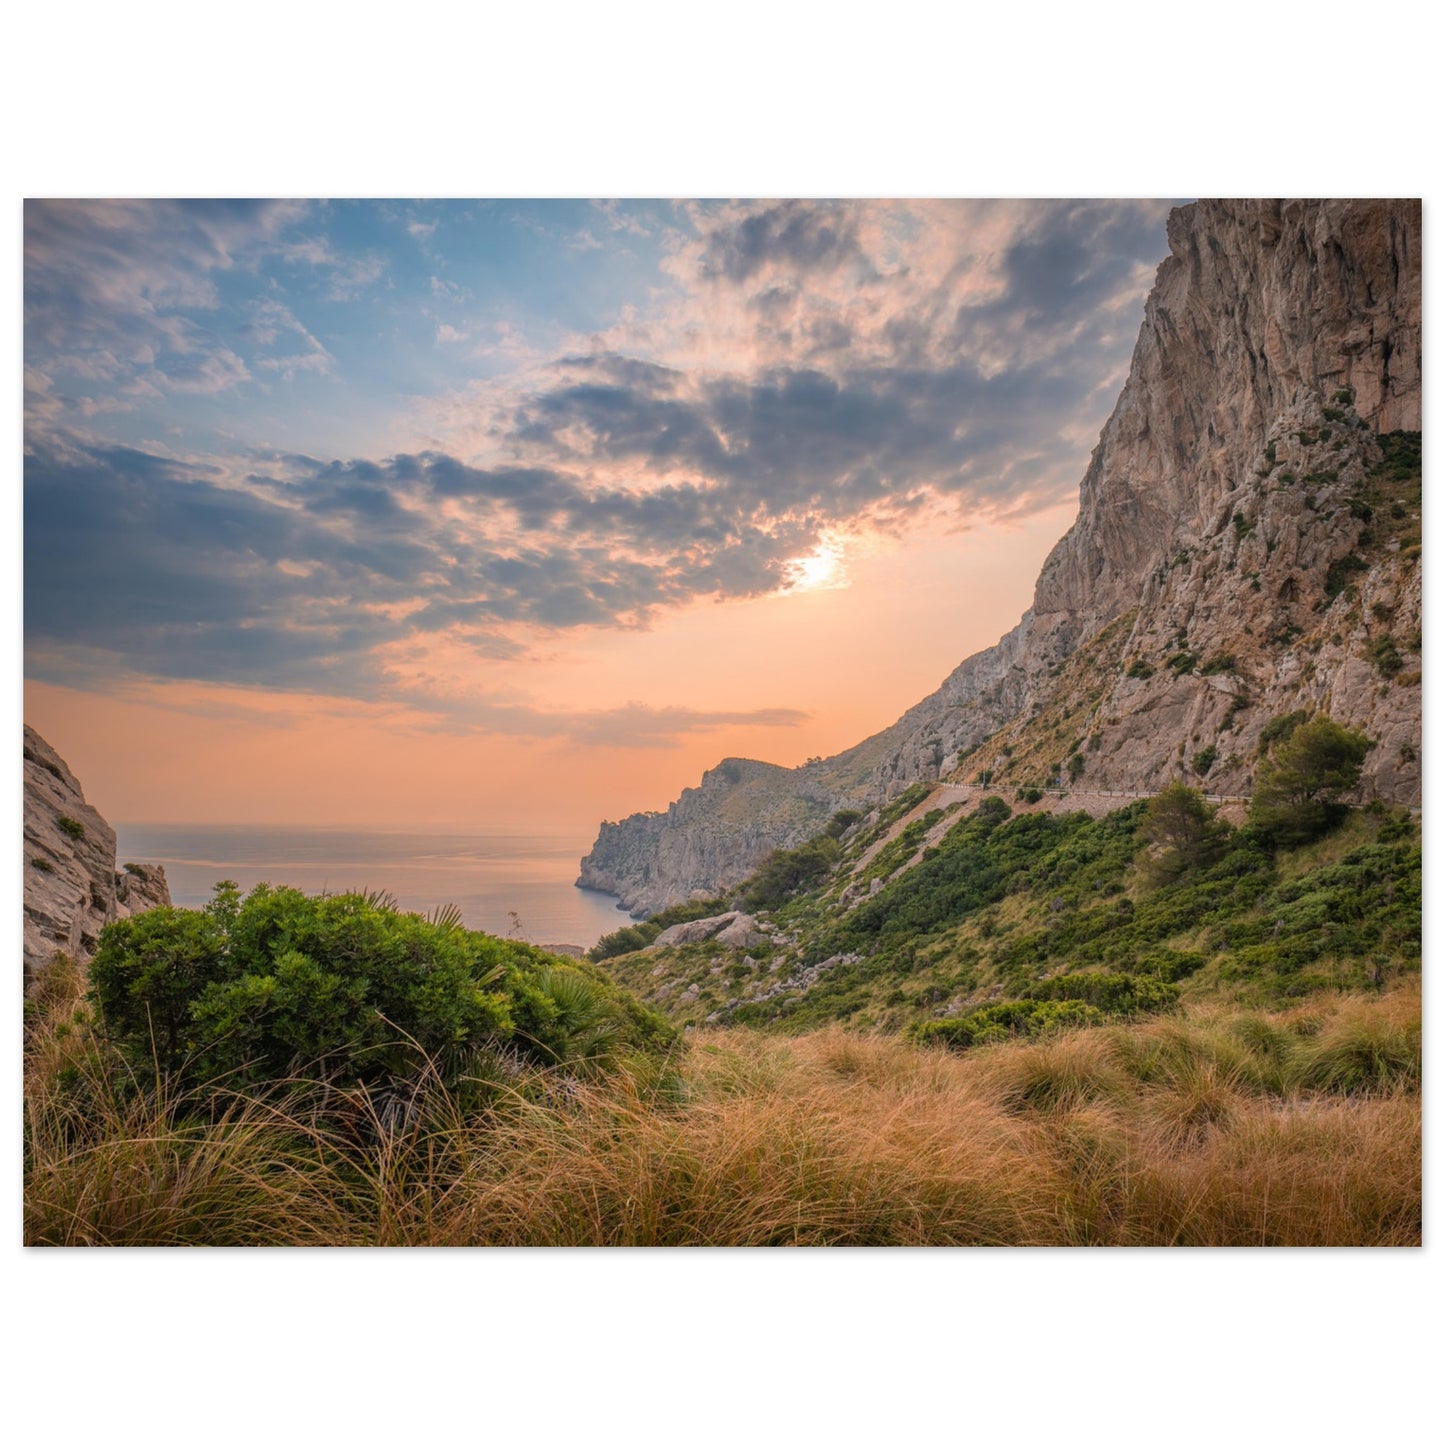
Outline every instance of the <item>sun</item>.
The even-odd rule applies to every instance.
[[[785,592],[799,592],[841,587],[846,585],[842,552],[833,543],[820,543],[811,555],[789,559],[785,565]]]

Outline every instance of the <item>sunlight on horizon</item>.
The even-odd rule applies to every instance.
[[[785,565],[786,582],[782,591],[786,593],[845,588],[850,583],[845,569],[843,551],[835,544],[826,542],[819,545],[811,555],[789,559]]]

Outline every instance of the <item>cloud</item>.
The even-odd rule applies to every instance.
[[[740,283],[752,280],[761,273],[778,271],[802,275],[856,266],[871,272],[859,239],[856,212],[846,205],[805,201],[781,201],[725,215],[721,222],[707,226],[699,266],[702,276]]]
[[[651,311],[592,336],[569,355],[446,398],[430,408],[429,423],[446,451],[585,470],[603,488],[681,481],[726,489],[742,502],[785,514],[809,509],[835,522],[869,525],[931,510],[941,498],[959,522],[1050,507],[1075,488],[1111,394],[1122,380],[1150,276],[1163,246],[1164,204],[1116,202],[787,202],[685,207],[690,227],[673,232],[665,268],[676,288]]]
[[[807,558],[845,556],[853,537],[959,526],[1046,509],[1071,494],[1126,362],[1153,264],[1164,248],[1160,203],[789,201],[679,207],[649,233],[666,258],[649,302],[547,354],[499,318],[437,323],[437,346],[494,334],[486,377],[428,406],[416,431],[432,440],[384,454],[331,459],[290,452],[175,456],[78,433],[73,421],[148,398],[234,393],[259,379],[334,376],[341,368],[278,282],[305,267],[326,295],[359,294],[383,275],[377,257],[343,254],[304,207],[51,202],[26,208],[26,630],[30,674],[60,680],[109,656],[114,668],[152,677],[319,693],[415,708],[443,724],[645,746],[711,726],[793,726],[801,715],[633,709],[563,715],[518,699],[453,698],[428,670],[444,649],[460,668],[526,656],[538,638],[591,628],[642,629],[668,608],[796,590]],[[428,273],[415,280],[417,310],[473,301],[467,289]],[[648,233],[634,212],[600,203],[595,235]],[[255,283],[224,309],[229,328],[206,319],[240,272]]]
[[[677,486],[650,493],[598,490],[576,475],[559,469],[474,468],[441,453],[338,464],[289,455],[244,475],[126,447],[97,447],[75,438],[65,450],[32,447],[25,470],[25,593],[28,662],[37,676],[69,645],[105,649],[129,670],[165,677],[383,697],[390,682],[377,650],[405,639],[449,634],[478,657],[516,655],[515,628],[641,627],[656,610],[706,595],[749,596],[784,585],[788,558],[804,549],[811,528],[728,516],[729,500],[702,487]]]
[[[211,311],[220,304],[217,276],[244,264],[257,248],[271,242],[303,212],[292,202],[226,202],[30,201],[25,206],[25,316],[27,357],[39,357],[52,379],[64,374],[119,386],[140,384],[162,390],[227,389],[249,374],[232,351],[186,313]]]
[[[709,711],[677,706],[655,707],[636,702],[615,708],[571,711],[537,706],[529,702],[449,695],[413,690],[405,694],[409,705],[424,710],[432,730],[464,733],[479,732],[540,739],[562,739],[580,745],[632,749],[673,748],[686,736],[738,727],[777,729],[799,727],[810,720],[810,714],[796,709],[778,707],[736,711]]]
[[[24,219],[26,363],[50,379],[47,407],[26,415],[32,425],[53,419],[55,410],[91,415],[187,396],[235,395],[260,374],[291,380],[301,373],[331,374],[335,358],[280,298],[278,283],[261,275],[265,266],[313,272],[329,300],[350,300],[381,277],[385,262],[375,255],[342,253],[324,236],[297,236],[296,231],[312,214],[307,203],[288,201],[167,201],[56,200],[26,202]],[[285,338],[292,344],[278,355],[268,349]],[[249,301],[237,301],[237,292],[254,292]]]

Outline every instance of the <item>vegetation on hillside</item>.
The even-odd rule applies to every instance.
[[[1243,827],[1229,825],[1198,792],[1181,784],[1098,819],[1081,813],[1013,813],[1007,800],[989,795],[950,827],[942,810],[924,811],[879,847],[880,828],[843,833],[840,858],[830,873],[792,891],[763,918],[772,942],[743,954],[707,944],[610,960],[612,974],[681,1023],[724,1022],[797,1032],[835,1022],[891,1031],[951,1020],[931,1034],[960,1040],[1092,1022],[1170,1006],[1181,996],[1237,997],[1253,1003],[1285,1001],[1325,987],[1378,988],[1387,978],[1419,971],[1421,928],[1420,826],[1406,811],[1379,804],[1351,811],[1333,801],[1356,781],[1366,740],[1322,718],[1287,720],[1269,736],[1270,757],[1261,767],[1266,801]]]

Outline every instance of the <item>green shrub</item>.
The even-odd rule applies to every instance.
[[[57,825],[63,833],[75,840],[83,839],[86,835],[86,830],[83,824],[76,819],[66,816],[59,816],[57,820]]]
[[[1332,599],[1341,594],[1346,588],[1351,577],[1367,570],[1367,564],[1364,559],[1352,553],[1332,562],[1327,570],[1325,582],[1326,597]]]
[[[1148,662],[1141,658],[1137,658],[1132,661],[1126,673],[1127,678],[1146,679],[1154,675],[1154,669]]]
[[[1250,822],[1260,834],[1276,844],[1303,842],[1322,834],[1342,818],[1345,810],[1338,797],[1358,784],[1365,756],[1373,743],[1361,733],[1345,729],[1324,714],[1293,729],[1260,766],[1250,806]]]
[[[919,1043],[941,1045],[957,1050],[1016,1037],[1027,1037],[1106,1022],[1104,1011],[1078,1000],[1043,1000],[1027,999],[986,1005],[960,1018],[932,1020],[911,1026],[909,1036]]]
[[[1402,671],[1404,663],[1396,644],[1390,634],[1382,634],[1373,640],[1368,648],[1369,656],[1383,676],[1391,679]]]
[[[290,888],[256,887],[243,901],[233,885],[221,885],[205,910],[158,908],[106,926],[91,968],[92,994],[107,1032],[139,1070],[185,1071],[191,1080],[257,1084],[307,1077],[337,1084],[384,1083],[434,1068],[448,1084],[464,1076],[479,1051],[506,1041],[513,1050],[543,1063],[597,1057],[615,1050],[653,1048],[671,1036],[671,1029],[585,964],[564,964],[527,945],[461,929],[452,916],[431,920],[399,911],[385,898],[354,894],[316,898]]]
[[[44,873],[54,873],[53,865],[45,858],[36,856],[31,858],[31,866]]]
[[[1149,977],[1097,971],[1061,974],[1033,984],[1026,991],[1026,997],[1037,1000],[1080,1001],[1108,1014],[1126,1016],[1159,1011],[1177,1002],[1179,990],[1172,985]]]
[[[750,908],[775,908],[799,891],[827,876],[840,857],[842,850],[834,833],[825,832],[792,850],[776,849],[753,874],[741,891],[743,902]]]
[[[1211,744],[1206,747],[1195,752],[1192,759],[1193,772],[1200,777],[1206,776],[1212,767],[1218,755],[1217,745]]]

